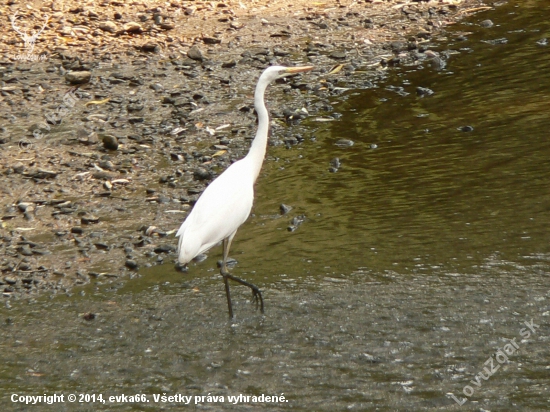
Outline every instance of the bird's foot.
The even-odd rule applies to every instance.
[[[232,275],[226,270],[222,270],[221,273],[224,278],[227,278],[250,288],[252,292],[252,299],[256,306],[256,308],[260,308],[261,313],[264,313],[264,306],[262,294],[259,288],[255,285],[251,283],[239,278]]]
[[[263,298],[261,292],[258,287],[257,288],[254,284],[252,288],[251,286],[252,294],[252,299],[256,306],[256,309],[260,308],[261,313],[264,313],[264,309]]]

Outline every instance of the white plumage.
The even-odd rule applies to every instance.
[[[255,285],[231,275],[227,270],[226,263],[231,242],[239,227],[245,222],[249,215],[253,204],[254,196],[254,184],[259,174],[265,156],[269,129],[269,115],[265,106],[264,97],[267,86],[278,78],[297,73],[311,70],[312,66],[296,67],[291,68],[280,66],[273,66],[266,69],[259,78],[255,92],[254,103],[258,118],[258,129],[248,154],[242,159],[234,163],[228,168],[209,185],[202,194],[178,231],[176,235],[179,239],[178,246],[178,260],[180,264],[185,265],[198,255],[205,252],[218,243],[223,240],[223,261],[221,269],[221,273],[224,279],[230,317],[233,317],[228,278],[251,288],[254,300],[261,305],[260,307],[263,313],[263,299],[260,291]]]

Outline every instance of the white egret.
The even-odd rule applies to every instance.
[[[246,220],[250,214],[254,198],[254,184],[260,172],[265,155],[268,138],[269,124],[269,116],[264,100],[264,96],[267,86],[277,79],[294,74],[311,70],[312,66],[293,67],[273,66],[266,69],[259,78],[255,91],[254,104],[258,118],[258,128],[248,154],[242,159],[234,163],[228,168],[209,185],[198,199],[191,212],[181,226],[176,235],[179,239],[178,246],[178,260],[181,265],[185,265],[195,257],[211,248],[221,241],[223,242],[223,259],[220,272],[224,280],[229,313],[232,319],[233,313],[228,280],[230,279],[251,288],[254,301],[259,304],[262,314],[264,308],[262,294],[258,287],[253,284],[231,275],[227,268],[227,260],[231,243],[238,229]]]

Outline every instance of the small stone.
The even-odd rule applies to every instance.
[[[284,215],[291,211],[293,209],[292,206],[287,205],[285,204],[281,204],[279,208],[280,209],[280,213]]]
[[[105,149],[110,150],[117,150],[118,148],[118,141],[116,137],[112,135],[108,135],[107,134],[98,136],[102,139]]]
[[[160,245],[154,249],[154,252],[158,254],[163,253],[170,253],[175,251],[176,250],[174,246],[169,244],[165,244],[167,245]]]
[[[339,139],[336,143],[335,141],[335,145],[339,147],[344,148],[350,147],[354,145],[354,143],[352,140],[348,139]]]
[[[416,90],[417,95],[421,97],[428,96],[430,96],[434,94],[434,91],[428,88],[421,87],[417,87]]]
[[[330,56],[328,57],[339,60],[344,59],[346,58],[346,54],[345,51],[334,51],[328,55]]]
[[[160,47],[158,44],[158,43],[153,42],[149,42],[147,43],[146,43],[141,46],[141,50],[145,52],[156,52],[160,51]]]
[[[17,249],[18,252],[24,256],[32,256],[33,254],[33,253],[29,245],[27,244],[20,246]]]
[[[82,234],[83,232],[83,228],[81,227],[73,227],[70,229],[71,233],[76,234]]]
[[[202,39],[205,44],[213,45],[222,43],[221,42],[221,39],[209,37],[203,37]]]
[[[175,25],[171,23],[164,22],[160,24],[159,27],[164,30],[171,30],[175,28]]]
[[[486,28],[490,28],[494,26],[494,23],[489,19],[482,21],[480,24],[481,27]]]
[[[123,25],[123,31],[125,31],[129,33],[141,33],[143,30],[142,26],[139,23],[135,22],[129,22]]]
[[[330,162],[330,166],[329,171],[332,173],[336,173],[340,167],[341,165],[340,159],[336,157],[337,158],[333,158]]]
[[[163,88],[162,84],[156,83],[152,84],[148,87],[150,88],[156,92],[160,92],[164,91],[164,86]]]
[[[116,33],[117,29],[117,24],[111,21],[104,21],[99,23],[99,28],[104,31],[112,33]]]
[[[99,223],[100,219],[96,217],[92,216],[88,216],[86,217],[82,217],[81,220],[81,224],[92,224]]]
[[[129,259],[125,261],[125,266],[130,269],[133,270],[137,269],[138,267],[138,265],[136,261],[131,259]]]
[[[143,110],[144,106],[145,105],[141,104],[135,103],[136,104],[131,104],[127,105],[127,111],[130,112],[135,112]]]
[[[187,57],[188,57],[193,60],[198,61],[203,61],[203,57],[202,53],[198,47],[196,46],[192,46],[187,52]]]
[[[232,68],[236,66],[237,64],[237,62],[233,60],[230,61],[222,63],[222,68]]]
[[[196,180],[207,180],[211,178],[212,176],[210,172],[207,169],[200,167],[195,170],[193,175]]]
[[[460,127],[459,126],[458,130],[464,132],[470,132],[474,130],[474,128],[472,126],[468,125]]]
[[[65,76],[65,78],[69,83],[74,84],[80,84],[87,83],[90,81],[91,77],[91,72],[87,71],[71,71],[73,72],[68,72]]]
[[[34,205],[31,203],[25,202],[21,202],[17,204],[17,205],[20,211],[24,213],[30,209],[28,208],[31,208],[30,211],[34,210],[30,207]]]

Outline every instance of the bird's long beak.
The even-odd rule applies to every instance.
[[[305,72],[309,71],[313,69],[313,66],[301,66],[299,67],[291,67],[286,69],[285,72],[289,74],[293,74],[298,73]]]

